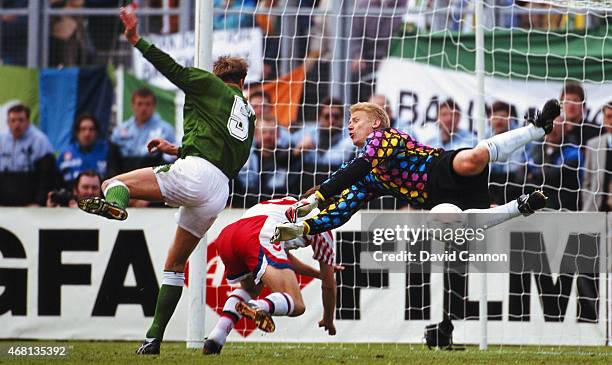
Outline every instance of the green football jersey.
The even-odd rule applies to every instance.
[[[183,125],[184,135],[180,149],[179,157],[196,156],[206,159],[217,167],[230,179],[234,179],[248,158],[252,144],[256,120],[254,112],[239,88],[229,85],[213,74],[207,71],[191,67],[184,67],[178,64],[167,54],[141,38],[136,45],[146,59],[171,82],[185,92],[185,101],[183,115]]]

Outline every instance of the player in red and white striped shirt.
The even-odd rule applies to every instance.
[[[293,212],[290,208],[298,201],[292,198],[284,198],[262,202],[247,210],[241,219],[225,227],[215,241],[221,259],[225,266],[225,275],[229,283],[240,283],[240,288],[231,292],[224,306],[222,315],[206,341],[203,350],[203,354],[218,354],[235,324],[242,316],[252,319],[262,331],[271,332],[276,328],[271,316],[298,316],[306,311],[297,279],[296,273],[321,279],[322,283],[323,319],[318,323],[331,335],[335,335],[336,331],[333,322],[336,298],[335,267],[335,243],[332,233],[328,231],[317,235],[300,237],[287,242],[272,242],[276,225],[293,219]],[[319,271],[303,263],[288,251],[310,246],[313,250],[313,257],[320,265]],[[262,299],[252,300],[259,294],[264,284],[273,293]]]

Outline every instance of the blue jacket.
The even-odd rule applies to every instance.
[[[154,114],[143,126],[139,127],[133,117],[132,117],[122,124],[118,125],[113,131],[110,141],[118,146],[123,157],[145,157],[150,155],[147,149],[147,143],[154,138],[161,138],[165,139],[171,143],[176,143],[175,131],[171,125],[163,120],[158,114]],[[168,161],[172,161],[175,159],[171,156],[164,155],[164,159]]]
[[[52,147],[46,135],[33,125],[30,125],[24,134],[19,139],[14,139],[10,132],[0,134],[0,172],[30,172],[34,171],[36,162],[46,155],[54,153]]]
[[[79,173],[86,170],[96,170],[101,177],[106,177],[108,147],[108,142],[98,139],[89,151],[81,148],[78,142],[74,142],[61,152],[57,160],[58,167],[65,183],[70,184],[77,178]]]

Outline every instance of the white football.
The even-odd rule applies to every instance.
[[[460,208],[455,205],[447,203],[443,203],[435,206],[430,210],[430,213],[434,213],[430,219],[430,225],[434,228],[458,228],[463,226],[465,222],[466,214],[459,214],[463,212]]]
[[[459,213],[463,211],[460,208],[455,205],[448,203],[443,203],[433,207],[430,211],[430,213]]]

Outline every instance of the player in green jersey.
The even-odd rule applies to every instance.
[[[126,207],[130,198],[165,202],[169,205],[180,207],[177,216],[177,230],[165,262],[162,284],[158,296],[154,319],[146,335],[146,339],[136,353],[143,354],[159,354],[163,334],[180,298],[184,281],[184,267],[189,256],[226,204],[229,193],[229,180],[235,177],[248,158],[252,143],[255,125],[255,113],[241,92],[247,72],[247,64],[243,59],[235,57],[222,57],[215,62],[212,73],[196,68],[186,68],[176,63],[171,57],[140,37],[137,31],[137,19],[134,13],[125,8],[121,8],[120,17],[125,27],[125,36],[130,43],[142,52],[143,56],[159,71],[174,84],[185,92],[184,118],[182,146],[178,147],[162,139],[154,139],[149,142],[148,149],[179,156],[178,160],[170,165],[141,169],[122,174],[103,183],[104,198],[92,198],[79,201],[79,207],[84,211],[111,219],[123,220],[127,218]]]

